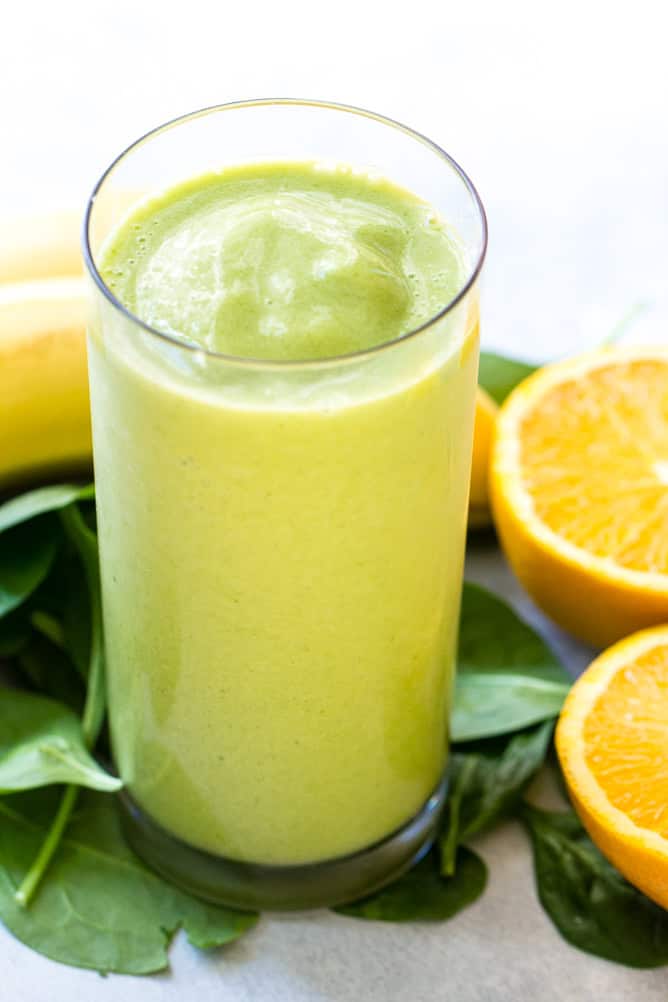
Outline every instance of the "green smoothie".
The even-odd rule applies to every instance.
[[[89,357],[111,725],[116,763],[133,797],[152,818],[181,839],[218,855],[261,863],[296,864],[336,857],[371,845],[410,820],[437,786],[446,763],[449,707],[462,572],[477,361],[476,307],[470,301],[412,337],[400,338],[436,315],[463,286],[469,267],[456,234],[429,206],[402,188],[347,168],[282,163],[249,165],[197,178],[141,203],[110,237],[103,252],[102,277],[125,307],[162,337],[125,318],[105,301],[90,328]]]

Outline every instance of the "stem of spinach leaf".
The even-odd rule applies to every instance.
[[[74,546],[83,564],[89,594],[91,622],[91,640],[87,678],[87,692],[82,718],[82,729],[86,748],[92,750],[98,738],[104,718],[105,708],[103,631],[102,624],[97,537],[85,523],[77,504],[72,504],[60,510],[59,515],[66,534]],[[59,846],[77,800],[79,789],[76,785],[71,784],[65,787],[58,809],[39,852],[14,895],[16,902],[25,907],[30,903]]]
[[[15,902],[25,907],[28,905],[45,873],[54,854],[59,845],[64,831],[68,823],[78,795],[78,787],[74,785],[67,785],[65,789],[55,816],[38,854],[14,895]]]
[[[460,833],[459,822],[462,798],[470,778],[477,766],[478,757],[474,754],[466,757],[459,771],[449,800],[448,817],[448,830],[446,836],[440,840],[441,860],[440,872],[443,877],[450,877],[455,874],[456,856]]]
[[[102,620],[97,536],[86,524],[77,505],[73,504],[61,511],[60,516],[66,532],[77,550],[84,567],[90,601],[91,637],[87,678],[87,695],[82,718],[82,730],[87,748],[91,751],[97,739],[103,723],[105,711],[103,626]]]
[[[45,637],[53,644],[62,650],[66,650],[66,646],[63,628],[61,624],[54,616],[40,610],[35,610],[30,617],[31,626]]]

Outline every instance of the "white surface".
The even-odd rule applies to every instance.
[[[635,304],[648,304],[632,330],[637,340],[668,337],[668,67],[659,3],[436,3],[416,0],[403,7],[352,0],[326,4],[292,0],[272,4],[192,1],[180,4],[60,2],[6,4],[1,38],[0,89],[2,100],[0,212],[83,202],[97,175],[124,145],[155,124],[196,107],[233,99],[275,95],[319,97],[359,104],[401,119],[431,136],[459,160],[475,181],[488,209],[491,238],[484,288],[483,323],[485,345],[542,359],[601,341]],[[571,1002],[666,1002],[668,971],[633,972],[578,953],[562,942],[534,900],[529,852],[520,829],[510,825],[480,845],[492,868],[489,890],[477,904],[446,925],[401,927],[357,922],[326,914],[267,919],[250,936],[226,951],[206,958],[179,940],[172,952],[173,973],[148,979],[97,976],[47,962],[0,931],[0,1000],[10,1002],[171,1002],[176,999],[224,1002],[441,1002]],[[507,594],[513,587],[496,557],[477,553],[470,573]],[[587,654],[554,633],[573,667],[582,667]]]

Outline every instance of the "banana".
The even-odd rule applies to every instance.
[[[0,230],[0,283],[82,274],[83,268],[80,246],[81,211],[64,210],[47,214],[19,216],[3,220]]]
[[[0,230],[0,283],[10,283],[65,276],[77,276],[83,274],[84,267],[81,252],[81,235],[83,219],[83,209],[68,208],[63,210],[3,218]],[[95,228],[98,238],[103,238],[118,218],[126,213],[130,206],[145,196],[145,192],[138,189],[122,189],[107,192],[103,201],[95,205]]]
[[[91,467],[91,434],[85,342],[85,290],[83,277],[52,277],[41,280],[0,285],[0,490],[75,470],[82,471]]]
[[[75,211],[35,219],[34,227],[24,219],[18,230],[3,228],[0,246],[0,490],[68,472],[90,470],[92,459],[89,403],[85,346],[85,305],[84,278],[75,276],[82,270],[79,248],[79,218]],[[497,407],[492,399],[480,388],[477,397],[468,528],[484,527],[490,524],[486,475]],[[26,278],[31,275],[33,280],[1,284],[7,276]]]

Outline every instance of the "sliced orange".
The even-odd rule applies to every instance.
[[[668,621],[668,347],[607,349],[545,367],[519,385],[503,405],[497,418],[490,473],[492,507],[502,546],[515,572],[537,604],[562,627],[587,642],[603,647],[638,629]]]
[[[664,908],[668,908],[668,764],[667,747],[668,725],[668,625],[636,633],[601,654],[574,685],[562,709],[556,733],[557,750],[569,791],[582,821],[595,843],[617,868],[632,883]]]
[[[480,528],[491,524],[491,515],[489,505],[489,487],[488,483],[489,463],[495,423],[498,408],[495,402],[483,388],[479,387],[477,391],[469,504],[468,521],[469,528]]]

